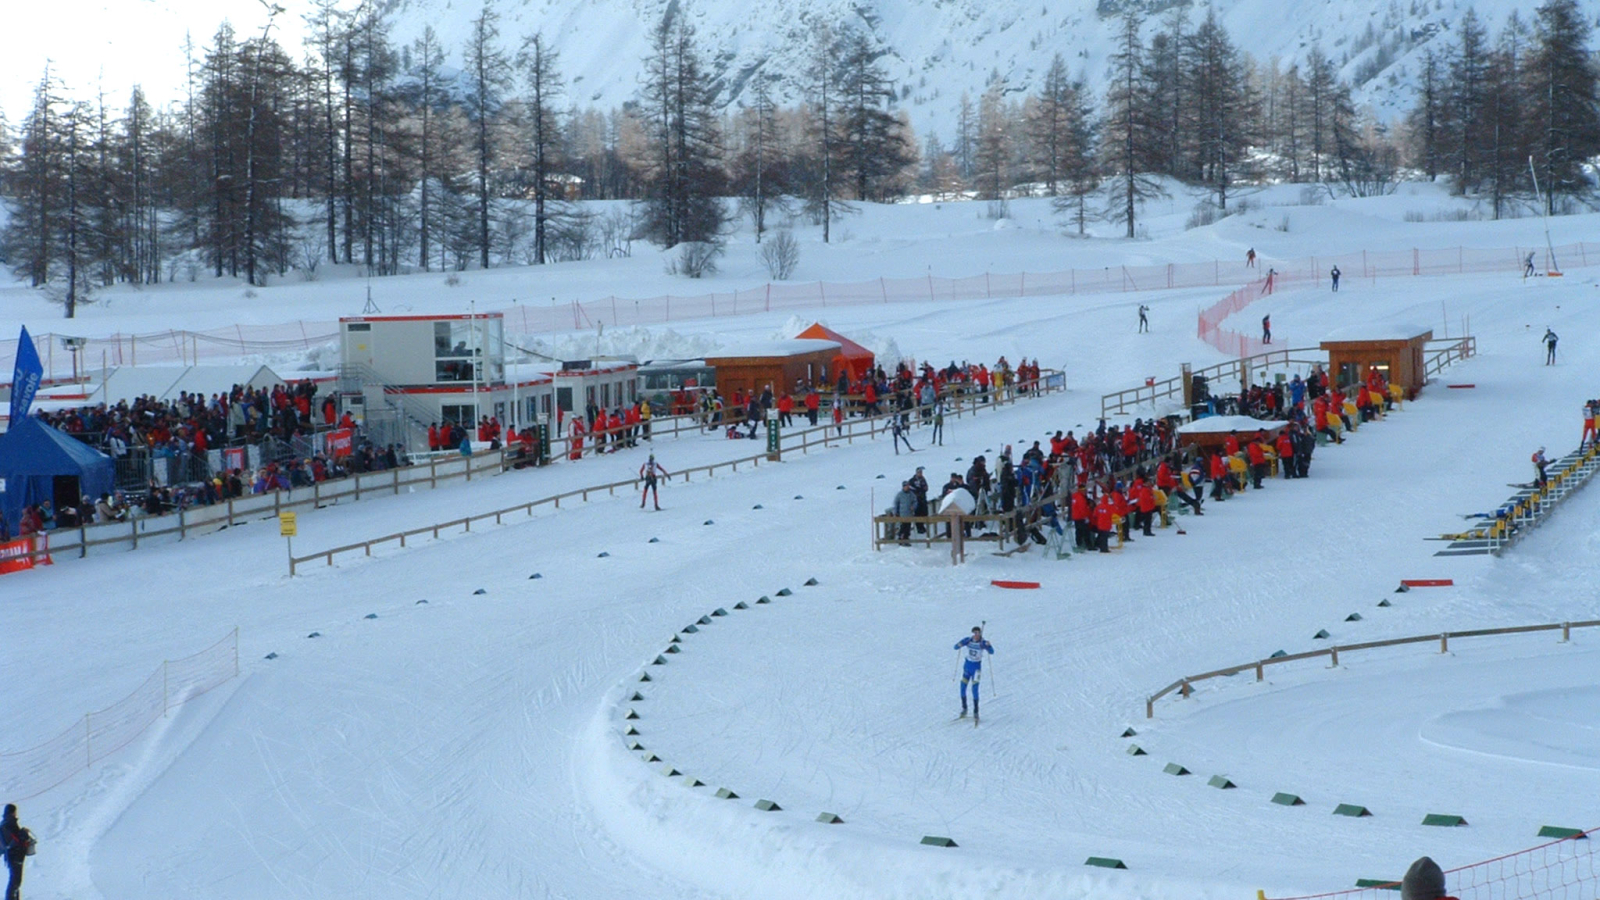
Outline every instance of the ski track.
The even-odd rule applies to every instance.
[[[1474,392],[1440,389],[1314,456],[1311,477],[1232,500],[1108,558],[993,557],[981,543],[958,570],[941,549],[871,551],[865,517],[888,504],[895,477],[922,463],[935,490],[951,469],[1098,417],[1099,393],[1220,358],[1193,340],[1189,311],[1225,290],[827,309],[832,328],[890,334],[928,359],[1066,358],[1068,392],[947,423],[946,446],[895,459],[884,442],[866,441],[663,489],[664,512],[636,517],[628,493],[318,568],[290,581],[269,523],[6,578],[9,695],[0,710],[7,750],[38,744],[126,694],[161,658],[187,655],[238,624],[243,678],[185,705],[120,753],[21,807],[43,842],[27,876],[33,897],[579,898],[1105,896],[1174,900],[1341,887],[1359,876],[1396,875],[1422,851],[1454,866],[1532,845],[1540,823],[1588,827],[1600,769],[1585,741],[1598,634],[1453,641],[1449,655],[1415,647],[1348,655],[1335,670],[1313,660],[1201,683],[1190,700],[1163,699],[1147,722],[1143,698],[1181,675],[1313,647],[1320,627],[1340,641],[1600,617],[1592,576],[1600,549],[1600,492],[1583,491],[1503,559],[1436,560],[1423,537],[1461,528],[1459,514],[1498,505],[1541,442],[1557,456],[1576,443],[1578,410],[1600,357],[1580,336],[1600,332],[1583,269],[1558,284],[1483,277],[1348,281],[1335,304],[1315,288],[1264,297],[1240,316],[1274,315],[1286,346],[1304,346],[1351,319],[1438,318],[1426,309],[1441,300],[1472,317],[1482,354],[1441,379],[1477,382]],[[300,552],[634,475],[645,450],[396,498],[374,498],[301,517]],[[958,722],[950,645],[982,619],[998,651],[986,664],[983,726]],[[653,445],[671,471],[757,451],[759,444],[699,435]],[[624,750],[622,712],[632,705],[645,748],[708,786],[690,790]],[[769,336],[788,312],[706,324],[727,340]],[[728,608],[659,667],[647,665],[684,626],[718,607]],[[1544,368],[1536,337],[1549,324],[1564,334],[1562,365]],[[1443,574],[1457,587],[1392,595],[1399,578]],[[1156,308],[1157,331],[1133,337],[1129,310],[1140,301]],[[1470,829],[1418,829],[1427,812],[1463,814]],[[1130,873],[1083,870],[1089,854],[1126,858]],[[1328,814],[1339,801],[1368,805],[1376,815],[1357,822]],[[991,589],[999,576],[1042,581],[1039,592]],[[924,833],[955,837],[956,852],[917,847]],[[1280,789],[1306,798],[1304,809],[1269,804]],[[823,809],[843,816],[845,826],[811,824]],[[783,813],[751,811],[755,798],[775,799]],[[1210,775],[1227,774],[1237,790],[1206,788]],[[710,797],[722,785],[741,794],[736,804]],[[1194,774],[1162,775],[1169,760]]]

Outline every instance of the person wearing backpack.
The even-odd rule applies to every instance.
[[[4,854],[9,876],[5,900],[20,900],[20,887],[23,875],[23,867],[26,856],[33,855],[35,842],[31,832],[19,825],[16,804],[6,804],[0,822],[0,851]]]

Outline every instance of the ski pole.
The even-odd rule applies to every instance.
[[[990,654],[988,662],[990,669],[991,699],[997,698],[997,692],[996,683],[994,678],[993,659],[993,655]],[[988,632],[986,626],[986,619],[981,622],[980,627],[984,628],[984,638],[987,643],[988,640]]]

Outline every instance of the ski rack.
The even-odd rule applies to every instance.
[[[1556,462],[1554,474],[1549,476],[1544,487],[1522,488],[1498,508],[1493,520],[1467,532],[1444,536],[1452,542],[1434,556],[1500,555],[1544,522],[1559,504],[1587,484],[1600,468],[1600,443],[1591,443],[1587,447],[1574,451]]]

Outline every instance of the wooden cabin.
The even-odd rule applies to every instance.
[[[1425,344],[1433,338],[1431,329],[1416,326],[1390,325],[1362,325],[1339,330],[1321,342],[1321,348],[1329,354],[1329,380],[1341,388],[1365,382],[1371,369],[1375,367],[1390,385],[1401,385],[1407,399],[1415,398],[1426,382],[1424,356]]]
[[[834,360],[840,356],[842,346],[836,341],[812,339],[790,339],[738,346],[716,354],[707,355],[704,362],[715,370],[715,381],[718,392],[725,398],[733,396],[735,391],[758,395],[769,385],[775,397],[794,390],[797,382],[824,385],[828,382]]]

